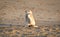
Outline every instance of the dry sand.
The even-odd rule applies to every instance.
[[[60,37],[60,0],[0,0],[0,37]],[[23,12],[27,9],[29,9],[33,11],[34,19],[35,17],[36,25],[40,26],[38,28],[28,27],[24,27],[25,24],[24,23],[25,18],[24,20],[25,12]],[[12,27],[12,25],[13,25],[13,26]],[[3,26],[5,27],[2,27]]]
[[[44,24],[42,23],[46,24],[44,23],[48,24],[46,23],[51,24],[60,24],[60,0],[0,0],[0,24],[7,24],[20,25],[22,24],[23,26],[24,22],[25,10],[28,9],[32,10],[33,12],[34,17],[36,21],[36,24],[39,25],[41,24],[39,23]]]
[[[21,26],[17,25],[19,26],[15,26],[5,27],[0,27],[0,37],[60,37],[60,25],[51,25],[45,26],[47,25],[41,26],[37,27],[39,28],[30,27],[26,27],[19,25]]]

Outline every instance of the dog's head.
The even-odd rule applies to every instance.
[[[26,10],[25,13],[28,14],[32,14],[32,11],[30,10]]]

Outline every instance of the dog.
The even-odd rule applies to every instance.
[[[26,10],[25,13],[25,21],[27,26],[30,27],[39,27],[35,25],[35,19],[34,18],[31,10]]]

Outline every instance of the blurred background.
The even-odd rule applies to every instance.
[[[25,10],[27,9],[28,11],[28,9],[31,10],[32,10],[34,18],[35,18],[36,24],[37,25],[51,25],[56,24],[54,25],[60,24],[60,0],[0,0],[0,25],[4,25],[2,24],[7,25],[5,24],[9,25],[13,24],[11,25],[24,25],[25,21]]]

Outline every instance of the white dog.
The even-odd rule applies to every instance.
[[[27,26],[30,27],[39,27],[35,25],[35,21],[31,10],[27,11],[26,9],[25,14],[26,12],[25,16],[25,20],[27,21],[25,21]]]

